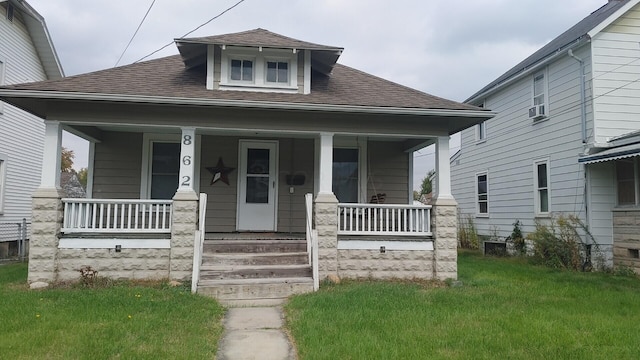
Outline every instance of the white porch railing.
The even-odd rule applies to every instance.
[[[338,235],[384,235],[407,236],[432,236],[430,221],[431,215],[431,205],[405,205],[340,203],[338,206]]]
[[[309,263],[312,268],[312,275],[314,286],[314,291],[319,290],[319,279],[318,256],[318,237],[317,230],[313,229],[313,195],[309,193],[305,194],[306,216],[306,230],[307,250],[309,258]]]
[[[144,200],[112,199],[88,199],[66,198],[62,200],[64,208],[63,225],[61,231],[65,233],[115,233],[119,232],[136,233],[171,233],[171,200]]]

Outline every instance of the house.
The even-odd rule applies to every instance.
[[[461,133],[461,151],[452,158],[452,189],[462,214],[473,218],[480,233],[487,235],[495,229],[502,238],[510,235],[515,221],[520,219],[525,233],[534,230],[534,221],[545,221],[555,214],[574,214],[589,228],[609,264],[631,266],[640,271],[638,226],[640,217],[638,186],[638,138],[633,136],[640,128],[640,2],[636,0],[610,1],[470,97],[466,102],[497,112],[495,117]]]
[[[0,259],[10,253],[15,254],[18,249],[17,242],[25,225],[31,222],[31,195],[40,184],[42,156],[42,151],[44,140],[44,124],[41,119],[15,107],[0,101]],[[19,83],[61,78],[63,73],[44,20],[26,1],[0,1],[0,86]]]
[[[207,37],[175,39],[180,54],[54,81],[15,85],[0,89],[0,98],[46,119],[44,175],[33,201],[34,220],[42,230],[33,234],[28,281],[35,287],[60,280],[78,279],[78,268],[89,265],[104,276],[131,278],[168,278],[180,281],[192,280],[194,290],[221,298],[251,296],[266,300],[317,287],[318,280],[330,276],[351,277],[456,278],[455,202],[451,194],[449,174],[449,135],[490,118],[493,114],[487,110],[425,94],[337,63],[343,49],[298,40],[261,29]],[[91,142],[87,199],[63,199],[58,190],[59,134],[64,127]],[[438,153],[438,190],[433,207],[412,205],[412,152],[435,142]],[[386,194],[383,204],[369,202],[380,193]],[[260,284],[259,289],[249,287],[247,279]]]

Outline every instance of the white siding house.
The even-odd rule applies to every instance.
[[[480,233],[486,235],[496,232],[502,237],[510,236],[515,220],[520,220],[525,233],[533,231],[536,219],[548,219],[554,214],[574,214],[587,224],[606,256],[617,264],[636,266],[635,260],[629,260],[627,254],[637,258],[640,242],[631,244],[629,236],[614,236],[616,223],[634,222],[630,214],[640,201],[634,200],[629,204],[619,202],[620,195],[615,181],[617,163],[621,157],[637,158],[640,148],[620,155],[620,146],[636,143],[638,138],[628,134],[640,129],[640,5],[638,0],[610,1],[507,72],[470,97],[466,102],[487,108],[497,113],[496,117],[478,126],[463,131],[461,151],[452,158],[452,188],[462,214],[473,217]],[[637,174],[631,163],[630,198],[638,194]],[[621,210],[626,218],[618,222],[614,219]],[[618,248],[621,243],[626,244],[624,250]]]
[[[6,252],[7,242],[16,240],[16,224],[31,218],[31,196],[40,183],[45,123],[41,119],[15,107],[0,101],[0,243]],[[43,18],[24,1],[0,1],[0,85],[5,85],[61,78],[63,74],[52,44]]]

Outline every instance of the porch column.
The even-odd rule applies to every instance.
[[[171,280],[184,281],[190,279],[192,274],[193,258],[193,249],[197,227],[198,215],[198,197],[194,189],[195,175],[195,128],[182,128],[180,162],[179,185],[178,189],[173,198],[172,209],[171,243],[169,276]]]
[[[59,239],[62,225],[63,211],[61,199],[63,195],[60,185],[60,171],[61,151],[62,129],[58,121],[45,121],[45,136],[41,180],[41,185],[37,188],[32,197],[32,227],[30,239],[28,281],[31,288],[43,288],[56,281],[57,277],[57,271],[56,264],[57,260]]]
[[[451,192],[451,178],[449,154],[449,136],[441,136],[437,138],[436,149],[436,195],[434,196],[432,212],[432,229],[434,236],[434,278],[441,280],[452,279],[457,279],[457,204]]]
[[[315,200],[315,209],[314,213],[316,229],[318,233],[318,258],[319,278],[323,279],[331,275],[338,276],[337,241],[337,207],[338,201],[332,191],[333,144],[333,133],[320,133],[319,186],[319,191]]]

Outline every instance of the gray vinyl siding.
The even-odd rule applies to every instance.
[[[283,232],[288,232],[301,233],[306,231],[305,224],[305,193],[313,193],[314,165],[314,141],[311,139],[280,139],[279,144],[280,157],[279,166],[279,187],[278,192],[279,196],[278,207],[278,231]],[[286,184],[286,175],[301,175],[305,176],[305,181],[303,185],[299,186],[293,186],[294,193],[290,194],[290,186]]]
[[[102,141],[95,144],[94,161],[93,198],[132,199],[139,199],[141,186],[142,152],[143,135],[140,133],[118,132],[103,132]]]
[[[372,196],[378,193],[386,193],[386,204],[407,204],[409,200],[408,197],[408,170],[409,166],[407,153],[404,150],[401,142],[369,141],[367,146],[368,148],[368,159],[367,164],[368,172],[366,201],[368,202]]]
[[[0,215],[0,223],[10,222],[15,224],[25,218],[30,222],[31,214],[31,196],[40,183],[41,177],[42,153],[44,134],[44,124],[41,118],[33,116],[10,105],[0,102],[0,152],[6,159],[4,199],[3,211]],[[16,10],[13,22],[9,22],[6,18],[6,4],[0,5],[0,59],[4,64],[4,85],[28,82],[46,80],[46,75],[30,35],[22,19],[22,15]]]
[[[614,185],[615,173],[615,161],[588,164],[588,186],[589,220],[591,232],[601,245],[611,245],[613,242],[613,216],[612,211],[616,205],[616,189]]]
[[[497,230],[499,236],[507,237],[511,232],[515,221],[520,219],[525,233],[533,230],[536,217],[534,201],[534,161],[549,160],[550,187],[550,212],[556,213],[574,214],[585,220],[585,208],[583,199],[584,179],[584,167],[578,164],[578,156],[583,151],[581,126],[579,63],[567,55],[547,66],[548,92],[548,119],[535,122],[528,117],[528,110],[532,103],[532,75],[523,78],[485,100],[485,107],[499,114],[486,122],[486,141],[476,143],[474,126],[462,132],[461,141],[461,154],[452,164],[452,189],[462,214],[474,217],[480,234],[488,235]],[[476,216],[476,174],[486,172],[488,176],[488,216]],[[587,60],[586,69],[590,73],[589,47],[585,46],[574,52],[577,56]],[[588,123],[593,116],[589,108],[587,115]],[[587,95],[591,92],[587,86]],[[589,124],[588,133],[592,132]]]
[[[594,70],[593,74],[596,120],[596,141],[603,144],[610,138],[640,129],[640,100],[640,63],[637,59],[640,55],[640,4],[635,7],[606,28],[592,39]]]

